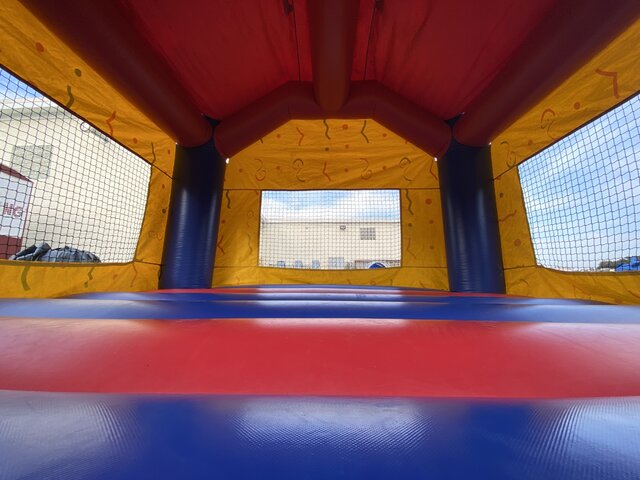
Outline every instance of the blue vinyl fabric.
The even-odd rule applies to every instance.
[[[72,480],[167,479],[410,479],[626,480],[640,478],[640,397],[596,399],[520,401],[274,397],[71,394],[0,391],[0,480],[29,479]]]
[[[615,270],[617,272],[640,271],[640,261],[639,257],[635,256],[631,257],[629,261],[621,264],[616,267]]]
[[[343,292],[319,293],[301,290],[295,291],[291,289],[273,289],[262,287],[259,292],[236,292],[232,289],[225,293],[223,289],[213,292],[140,292],[106,292],[79,294],[64,298],[72,299],[165,301],[190,301],[199,302],[222,301],[249,301],[256,300],[267,301],[290,300],[357,301],[435,303],[449,302],[453,304],[471,304],[552,305],[598,305],[603,303],[585,300],[522,297],[482,296],[453,296],[446,294],[412,295],[405,290],[394,291],[385,287],[374,289],[350,289]]]
[[[160,282],[161,288],[208,288],[211,284],[214,264],[219,215],[226,163],[216,148],[213,138],[201,146],[187,148],[177,145],[173,174],[172,189]],[[219,122],[209,118],[211,125],[215,129]]]
[[[250,318],[366,318],[385,319],[485,321],[508,322],[613,323],[640,323],[640,306],[609,305],[571,300],[533,299],[514,297],[427,297],[377,294],[373,292],[363,295],[280,293],[268,294],[240,294],[152,293],[95,294],[76,298],[60,299],[0,299],[0,317],[46,318],[121,319],[201,319]]]
[[[452,292],[463,292],[505,293],[505,284],[493,178],[490,146],[476,147],[464,145],[452,139],[447,151],[438,164],[439,178],[443,217],[449,284]],[[448,122],[453,125],[457,119]]]

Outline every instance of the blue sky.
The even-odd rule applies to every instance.
[[[636,96],[520,165],[519,170],[528,217],[538,263],[550,267],[569,270],[594,270],[602,260],[612,260],[640,254],[640,97]]]
[[[14,77],[8,72],[1,68],[0,69],[0,99],[11,98],[9,99],[18,98],[42,98],[42,95],[21,81]]]

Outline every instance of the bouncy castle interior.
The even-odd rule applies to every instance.
[[[16,479],[305,478],[384,479],[443,478],[600,480],[640,478],[640,28],[639,0],[3,0],[0,4],[0,424],[0,479]]]

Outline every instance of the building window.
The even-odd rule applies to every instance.
[[[51,158],[53,150],[53,145],[14,145],[10,163],[11,168],[31,180],[40,180],[46,178],[49,172]]]
[[[518,168],[537,264],[547,267],[567,271],[606,271],[619,272],[640,271],[640,151],[640,97],[635,96],[522,163]]]
[[[47,244],[51,253],[44,253],[40,260],[73,261],[129,262],[133,260],[144,215],[151,171],[151,165],[6,71],[0,70],[0,259],[6,259],[30,246]]]
[[[375,227],[361,227],[360,230],[360,240],[376,240],[376,232]]]
[[[399,190],[315,190],[311,191],[263,191],[260,224],[259,266],[281,268],[286,264],[294,268],[339,270],[366,269],[375,262],[390,267],[401,266],[401,244],[400,197]]]

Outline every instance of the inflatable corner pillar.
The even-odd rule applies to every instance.
[[[448,150],[438,163],[445,235],[449,282],[451,291],[462,292],[505,293],[505,286],[491,162],[491,146],[475,147],[462,144],[452,139]]]
[[[195,147],[176,146],[176,153],[167,231],[164,249],[160,288],[207,288],[211,287],[221,200],[226,162],[216,147],[212,136],[205,144]],[[217,122],[210,120],[215,130]]]

